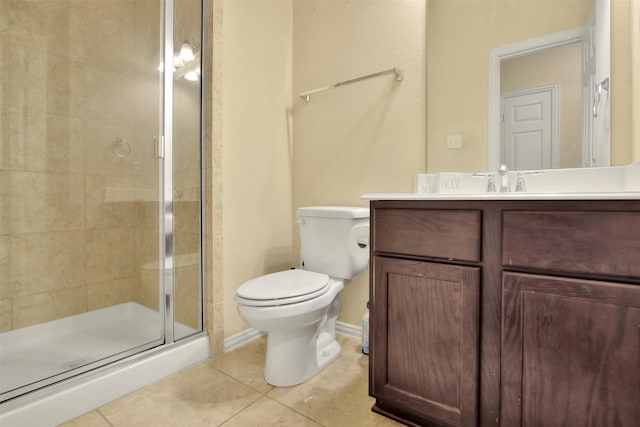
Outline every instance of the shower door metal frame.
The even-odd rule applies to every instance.
[[[159,225],[160,229],[159,259],[162,272],[160,279],[160,309],[164,311],[164,344],[168,345],[204,333],[204,267],[205,217],[204,206],[206,182],[205,145],[205,126],[206,122],[204,96],[205,80],[206,73],[205,69],[206,51],[205,47],[206,15],[206,0],[200,0],[200,67],[201,71],[200,82],[200,163],[200,178],[199,265],[198,283],[199,297],[198,315],[200,330],[191,335],[175,338],[175,247],[174,212],[175,206],[174,193],[173,150],[174,68],[173,64],[174,46],[174,0],[161,0],[163,5],[162,9],[163,69],[161,131],[162,155],[159,169],[160,195],[159,212],[161,221]]]
[[[174,343],[174,275],[174,221],[173,170],[173,40],[174,0],[162,0],[161,30],[163,41],[163,64],[161,131],[160,143],[162,144],[159,167],[160,198],[159,209],[159,259],[161,268],[160,283],[160,298],[159,305],[164,321],[164,344]]]

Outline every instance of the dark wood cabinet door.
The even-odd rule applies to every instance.
[[[503,273],[502,379],[501,425],[509,426],[621,426],[636,427],[640,425],[640,286],[623,284],[512,273]]]
[[[374,411],[394,413],[384,405],[402,409],[400,417],[418,424],[473,426],[477,424],[479,335],[479,268],[390,258],[376,256],[373,261],[374,278],[373,282],[370,337],[371,395],[378,399]]]

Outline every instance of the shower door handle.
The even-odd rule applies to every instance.
[[[156,158],[163,158],[165,157],[164,136],[160,136],[159,138],[155,136],[153,137],[154,143],[154,154]]]

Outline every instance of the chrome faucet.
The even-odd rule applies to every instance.
[[[524,178],[524,173],[522,172],[518,172],[517,177],[515,192],[525,192],[526,190]]]
[[[541,171],[522,171],[517,173],[517,178],[515,190],[517,192],[526,192],[525,180],[525,176],[528,175],[538,175],[542,173]]]
[[[500,176],[500,192],[510,192],[509,178],[507,166],[503,164],[499,167],[498,172]]]
[[[472,176],[479,177],[487,177],[487,187],[486,191],[487,193],[491,193],[496,192],[496,190],[494,178],[494,174],[490,172],[486,172],[488,173],[472,173]]]

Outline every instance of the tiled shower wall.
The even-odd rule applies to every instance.
[[[0,5],[0,332],[19,328],[132,300],[157,307],[157,280],[155,284],[155,306],[143,288],[143,268],[158,259],[158,202],[138,199],[127,201],[109,194],[109,188],[157,189],[157,161],[153,156],[152,137],[158,133],[158,35],[159,11],[157,3],[129,0],[104,2],[77,0],[1,0]],[[193,252],[198,223],[196,202],[178,204],[176,214],[185,211],[181,221],[176,220],[185,239],[175,237],[180,251]],[[122,158],[112,144],[123,137],[131,147],[131,152]],[[189,168],[187,181],[193,183],[193,170]]]

